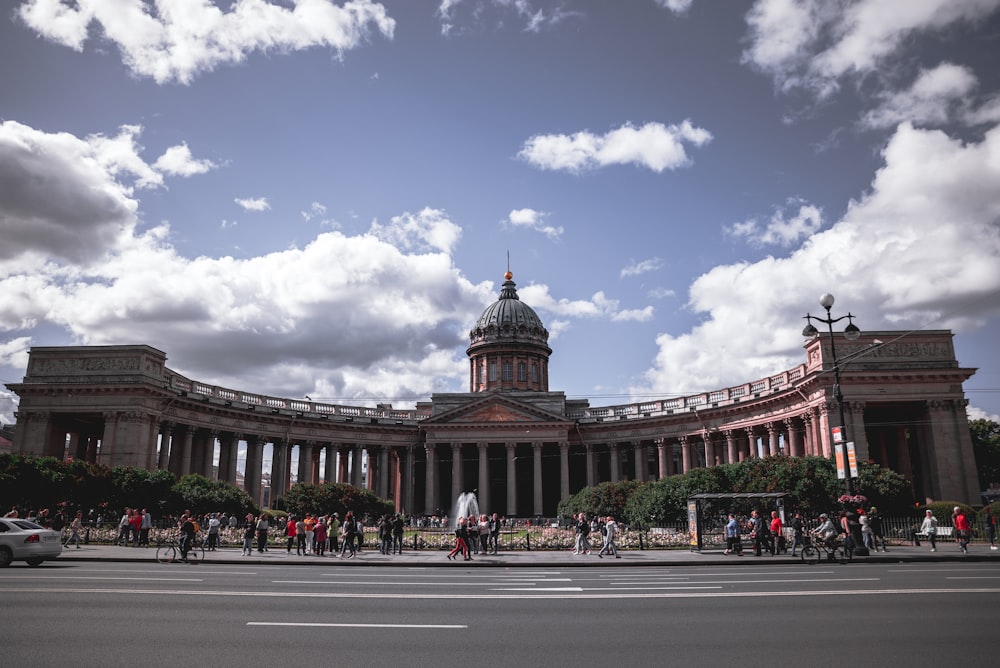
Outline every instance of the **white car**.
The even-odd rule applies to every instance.
[[[0,567],[6,567],[16,560],[24,560],[31,566],[39,566],[43,561],[54,559],[60,556],[62,551],[61,535],[57,532],[27,520],[15,518],[0,518]]]

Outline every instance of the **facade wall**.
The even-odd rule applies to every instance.
[[[753,457],[832,455],[831,427],[839,426],[841,407],[848,439],[854,442],[859,457],[897,470],[912,482],[915,498],[975,502],[979,497],[962,385],[975,371],[957,366],[950,331],[910,333],[873,332],[848,346],[838,342],[844,407],[833,401],[832,358],[823,337],[806,344],[806,363],[767,378],[694,396],[595,408],[582,400],[567,401],[561,392],[475,392],[436,395],[412,410],[342,406],[281,398],[211,386],[179,376],[166,367],[166,354],[146,346],[32,348],[24,381],[7,386],[20,397],[13,451],[26,454],[81,458],[105,464],[167,469],[178,475],[197,473],[235,483],[238,477],[259,501],[269,479],[268,499],[278,499],[294,480],[340,482],[369,487],[407,513],[449,513],[461,492],[476,490],[482,510],[512,516],[553,515],[560,499],[598,482],[630,479],[644,481]],[[245,449],[242,466],[236,454]]]

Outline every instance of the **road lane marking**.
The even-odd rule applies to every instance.
[[[532,593],[504,594],[492,592],[487,594],[463,594],[463,600],[479,599],[492,601],[501,600],[596,599],[714,598],[772,598],[814,596],[873,595],[898,595],[919,594],[923,595],[944,594],[1000,594],[1000,588],[924,588],[920,589],[875,589],[736,592],[690,592],[633,594],[616,591],[604,594],[594,593],[539,593],[533,589]],[[349,593],[237,591],[128,589],[2,587],[0,591],[47,594],[84,594],[188,596],[203,596],[263,598],[373,599],[396,600],[454,600],[453,594],[433,594]]]
[[[398,629],[469,629],[468,625],[448,624],[402,624],[380,623],[318,623],[296,622],[247,622],[247,626],[305,627],[361,628]]]
[[[45,580],[89,580],[112,581],[127,581],[150,582],[204,582],[204,579],[198,578],[163,578],[141,577],[127,577],[113,576],[109,577],[93,576],[38,576],[32,579]]]
[[[528,591],[536,593],[539,592],[583,592],[583,587],[563,587],[541,588],[520,588],[504,587],[491,590],[494,591]]]
[[[755,580],[723,580],[689,581],[683,584],[718,584],[722,585],[741,584],[759,584],[763,583],[774,584],[792,584],[810,582],[818,582],[822,583],[835,582],[860,582],[879,581],[881,578],[810,578],[806,579],[775,579],[771,580],[767,579]],[[642,582],[617,582],[613,583],[608,583],[608,586],[618,589],[620,585],[642,585],[647,584]],[[651,582],[649,586],[653,586]]]

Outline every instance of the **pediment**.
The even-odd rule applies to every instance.
[[[565,417],[537,408],[529,403],[497,396],[481,399],[475,399],[464,405],[431,417],[423,421],[424,425],[508,424],[531,424],[561,422],[570,422]]]

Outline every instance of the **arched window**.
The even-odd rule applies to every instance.
[[[526,382],[527,378],[526,365],[524,362],[518,362],[518,382]]]

